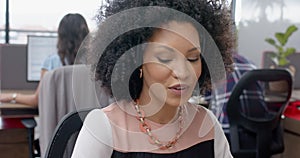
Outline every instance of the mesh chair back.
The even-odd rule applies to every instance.
[[[82,128],[83,122],[86,116],[92,109],[84,109],[86,110],[81,110],[77,112],[72,112],[64,116],[60,122],[59,123],[55,130],[55,132],[48,147],[46,151],[46,158],[56,158],[71,157],[72,152],[79,132]]]
[[[228,101],[227,108],[227,112],[230,125],[230,140],[232,153],[236,157],[241,157],[245,158],[248,157],[267,158],[274,154],[283,152],[284,148],[281,124],[281,116],[288,103],[291,96],[293,79],[291,75],[286,69],[258,69],[247,72],[239,81],[235,86]],[[258,87],[262,87],[260,91],[253,91],[254,87]]]

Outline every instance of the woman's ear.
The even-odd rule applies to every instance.
[[[139,73],[139,78],[142,79],[143,77],[143,69],[141,68],[139,68],[140,74]]]
[[[139,71],[142,70],[142,66],[138,67],[134,70],[134,71],[130,77],[129,82],[129,90],[131,98],[134,100],[138,99],[142,89],[143,83],[143,71]]]

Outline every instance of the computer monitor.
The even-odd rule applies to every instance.
[[[38,82],[40,79],[42,63],[50,54],[57,53],[57,46],[56,48],[57,42],[57,36],[44,36],[28,35],[27,38],[27,81],[32,82]]]

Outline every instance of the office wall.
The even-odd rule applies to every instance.
[[[26,45],[10,44],[0,44],[0,71],[1,85],[1,89],[7,89],[28,90],[35,90],[38,84],[37,82],[27,82],[26,77],[26,68],[27,70],[26,61]]]
[[[296,89],[300,89],[300,61],[299,63],[300,59],[300,52],[298,53],[296,53],[289,56],[288,59],[290,61],[291,65],[295,67],[296,68],[296,72],[295,72],[294,76],[293,80],[294,79],[293,87]],[[270,56],[270,52],[265,52],[261,55],[263,55],[262,67],[266,68],[270,68],[271,65],[273,65],[273,61],[271,60],[269,56]]]
[[[299,15],[300,5],[300,0],[286,0],[282,1],[262,0],[244,0],[237,6],[240,6],[239,19],[237,20],[238,28],[238,52],[252,60],[258,67],[262,67],[262,60],[263,52],[270,50],[275,51],[274,47],[265,42],[265,38],[274,37],[275,32],[285,32],[288,26],[293,24],[298,27],[298,31],[294,33],[288,41],[287,46],[294,47],[300,52],[300,19]]]
[[[263,40],[268,37],[272,37],[274,40],[274,33],[277,32],[282,32],[286,30],[286,28],[292,23],[280,23],[274,24],[268,23],[270,24],[266,24],[262,23],[258,23],[254,26],[240,27],[239,31],[238,44],[238,51],[241,55],[242,54],[252,60],[258,67],[262,67],[262,61],[263,53],[266,51],[275,51],[275,48],[270,45]],[[295,47],[298,52],[300,52],[300,28],[300,24],[295,25],[299,28],[299,30],[292,35],[287,44],[287,46],[291,47]]]

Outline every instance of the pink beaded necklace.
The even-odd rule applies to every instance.
[[[147,134],[149,138],[149,142],[156,145],[162,150],[170,149],[175,146],[182,132],[184,126],[183,115],[183,109],[180,105],[179,109],[178,124],[178,129],[175,136],[169,141],[167,142],[163,142],[161,141],[152,133],[150,125],[146,122],[145,118],[145,114],[143,110],[141,110],[139,106],[135,101],[133,104],[135,109],[137,113],[137,119],[138,119],[140,123],[139,125],[140,129],[143,133]]]

